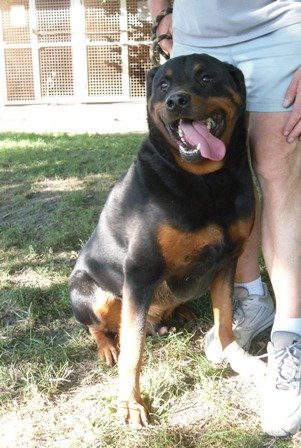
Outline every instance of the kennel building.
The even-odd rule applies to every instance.
[[[151,67],[149,53],[151,21],[147,7],[147,1],[131,0],[0,0],[0,68],[1,74],[0,105],[88,103],[98,102],[133,101],[144,99],[145,93],[145,73]]]

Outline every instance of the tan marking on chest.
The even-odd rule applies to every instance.
[[[200,230],[193,232],[184,232],[176,229],[168,225],[163,225],[159,228],[158,235],[158,240],[162,254],[165,260],[166,264],[169,268],[180,268],[186,265],[206,247],[215,245],[221,242],[223,238],[223,230],[218,226],[214,225],[210,225]]]

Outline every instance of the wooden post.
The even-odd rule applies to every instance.
[[[81,0],[71,0],[71,9],[70,13],[71,27],[71,36],[73,69],[74,89],[74,99],[80,103],[86,101],[87,97],[88,84],[87,73],[88,69],[87,64],[86,48],[85,25],[85,15],[84,6]]]
[[[127,10],[127,4],[126,0],[120,0],[120,32],[121,30],[120,39],[121,50],[122,70],[122,95],[124,99],[129,99],[130,95],[129,71],[128,43],[128,33]]]

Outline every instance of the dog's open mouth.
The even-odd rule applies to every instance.
[[[172,137],[176,141],[180,154],[182,158],[188,161],[197,161],[203,158],[215,161],[221,161],[225,156],[226,150],[225,145],[219,137],[223,134],[226,125],[225,118],[225,113],[222,111],[215,111],[210,117],[203,121],[195,121],[191,119],[179,119],[167,127]]]

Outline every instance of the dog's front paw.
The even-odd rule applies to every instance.
[[[126,401],[119,401],[117,409],[117,414],[119,419],[121,423],[126,423],[133,427],[139,428],[148,426],[148,414],[146,406],[142,400],[133,400]]]
[[[104,362],[110,367],[112,367],[117,363],[119,352],[117,347],[114,341],[108,338],[102,340],[101,346],[98,347],[98,354],[100,359]]]
[[[225,358],[229,363],[232,369],[236,372],[243,375],[250,376],[248,375],[258,376],[266,374],[267,366],[263,361],[257,357],[253,356],[240,347],[236,341],[234,341],[226,347],[223,352]]]

